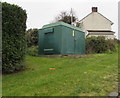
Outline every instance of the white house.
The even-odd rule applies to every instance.
[[[96,7],[92,7],[92,12],[85,17],[79,21],[80,25],[80,28],[84,31],[86,32],[86,36],[88,37],[93,36],[105,36],[106,39],[114,39],[115,37],[114,33],[116,32],[111,31],[111,27],[113,24],[113,22],[108,19],[104,16],[98,12],[98,8]]]

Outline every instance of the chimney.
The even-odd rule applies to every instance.
[[[97,12],[97,7],[92,7],[92,12]]]

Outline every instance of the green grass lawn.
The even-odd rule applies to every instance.
[[[97,54],[93,54],[86,56],[88,57],[80,58],[71,58],[67,57],[57,58],[50,58],[40,57],[26,56],[26,65],[29,69],[25,71],[14,74],[8,75],[4,75],[3,78],[3,96],[107,96],[112,92],[118,92],[118,54],[119,53],[115,52],[113,53]],[[51,70],[48,68],[56,68],[55,70]]]

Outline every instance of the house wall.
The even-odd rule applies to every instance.
[[[81,21],[80,22],[80,27],[85,30],[111,30],[111,22],[104,17],[100,14],[97,12],[93,12]]]
[[[89,35],[86,37],[96,36],[94,37],[103,36],[107,39],[114,39],[115,37],[115,35]]]

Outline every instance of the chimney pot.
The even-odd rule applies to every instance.
[[[97,7],[92,7],[92,12],[97,12]]]

